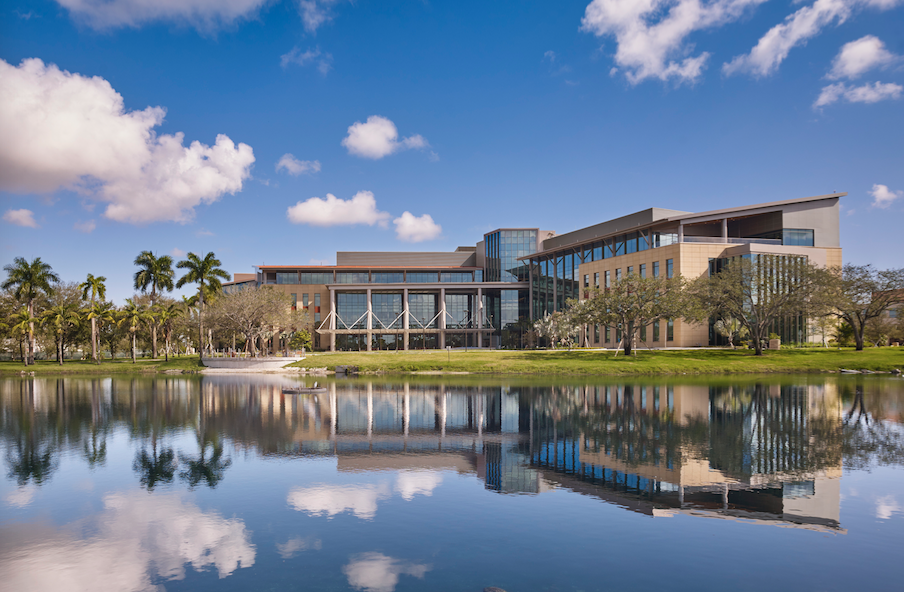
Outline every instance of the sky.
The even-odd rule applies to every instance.
[[[455,0],[7,0],[0,9],[0,265],[41,256],[66,281],[83,281],[88,273],[107,277],[108,295],[118,303],[132,294],[133,260],[144,249],[179,260],[188,252],[215,253],[229,273],[252,273],[254,265],[334,264],[336,251],[446,251],[479,242],[485,232],[502,227],[538,227],[563,233],[650,207],[700,211],[843,191],[841,228],[845,262],[904,268],[904,0]]]

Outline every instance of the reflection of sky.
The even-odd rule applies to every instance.
[[[399,581],[400,575],[407,575],[422,579],[432,566],[407,562],[375,552],[369,552],[352,557],[350,562],[342,568],[346,575],[350,586],[368,592],[393,592]]]
[[[240,568],[253,566],[255,559],[255,549],[243,522],[236,519],[226,519],[215,512],[204,512],[178,494],[156,495],[137,493],[107,495],[103,500],[104,510],[61,529],[50,525],[17,524],[0,526],[0,580],[7,589],[37,592],[50,591],[155,591],[152,581],[154,575],[167,580],[180,580],[186,576],[185,564],[190,564],[196,570],[215,569],[221,579]]]

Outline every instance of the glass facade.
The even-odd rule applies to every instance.
[[[493,282],[520,282],[529,280],[529,265],[525,262],[520,261],[517,259],[531,254],[536,251],[537,239],[537,229],[523,229],[519,230],[499,230],[484,236],[486,264],[486,281]]]
[[[437,306],[439,295],[435,293],[427,293],[409,292],[409,311],[412,317],[409,324],[410,328],[414,329],[419,328],[435,328],[438,326],[436,317],[438,310]]]
[[[473,274],[470,272],[440,272],[440,282],[447,283],[468,283],[472,282]]]
[[[447,329],[460,328],[470,328],[474,326],[473,321],[473,313],[474,309],[473,305],[476,300],[476,295],[466,294],[447,294],[445,295],[446,311],[447,315],[446,320]]]
[[[276,284],[298,284],[298,272],[276,272]]]
[[[404,279],[403,272],[373,272],[372,277],[372,282],[381,284],[390,283],[403,283]]]
[[[667,259],[666,262],[666,278],[669,279],[673,278],[674,270],[673,259]]]
[[[436,283],[438,280],[438,272],[407,272],[406,277],[406,283]]]
[[[300,284],[329,284],[333,283],[333,272],[300,272]]]
[[[369,283],[369,272],[336,272],[336,283],[343,284],[354,284]]]
[[[403,311],[403,295],[400,293],[372,293],[372,310],[376,318],[373,323],[373,329],[401,329],[403,326],[403,320],[401,316]]]
[[[336,295],[336,301],[337,329],[366,329],[367,322],[366,315],[367,308],[366,293],[360,292],[338,292]]]

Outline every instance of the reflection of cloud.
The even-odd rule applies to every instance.
[[[415,495],[421,494],[427,496],[431,496],[434,489],[442,483],[442,476],[436,472],[424,470],[407,470],[399,472],[395,486],[395,490],[400,494],[402,498],[408,501],[412,500]]]
[[[281,544],[277,543],[276,548],[282,558],[287,559],[292,557],[302,551],[310,549],[319,550],[322,548],[322,540],[311,537],[303,538],[296,536]]]
[[[255,552],[243,523],[236,519],[225,519],[213,512],[204,512],[178,495],[114,494],[104,498],[105,510],[72,528],[42,527],[34,525],[0,527],[0,579],[9,590],[52,591],[150,591],[159,589],[151,583],[151,564],[158,577],[181,580],[185,575],[185,564],[190,563],[198,572],[209,566],[215,567],[220,578],[226,577],[239,567],[249,567],[254,564]]]
[[[898,504],[896,500],[892,495],[880,497],[876,501],[876,518],[882,520],[889,520],[894,514],[904,512],[904,508]]]
[[[7,494],[4,499],[7,504],[14,507],[21,508],[25,507],[30,504],[37,492],[37,487],[29,486],[22,486]]]
[[[389,491],[385,484],[378,485],[354,485],[344,486],[322,485],[306,488],[296,488],[290,491],[287,500],[289,504],[299,511],[307,512],[316,517],[325,514],[331,517],[342,512],[350,511],[357,517],[363,519],[371,519],[375,516],[378,499],[388,497]]]
[[[393,592],[398,582],[400,575],[409,575],[422,579],[432,566],[424,564],[409,563],[378,553],[372,552],[354,556],[348,564],[343,567],[343,571],[346,575],[351,586],[357,589],[363,589],[369,592]]]

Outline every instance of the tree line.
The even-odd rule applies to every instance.
[[[827,331],[834,330],[837,342],[852,341],[859,352],[868,340],[878,346],[893,340],[904,341],[904,269],[878,270],[871,265],[845,265],[839,268],[818,267],[802,257],[757,255],[716,261],[710,274],[691,280],[681,277],[645,277],[632,273],[618,279],[608,287],[584,287],[584,298],[567,300],[565,309],[545,316],[534,323],[535,331],[553,344],[572,345],[576,342],[586,342],[590,326],[608,327],[616,332],[616,339],[625,354],[630,354],[639,342],[646,342],[645,328],[659,322],[679,319],[696,324],[714,322],[714,330],[726,337],[731,346],[741,339],[748,341],[757,355],[761,355],[778,323],[784,319],[796,316],[805,319],[815,333],[822,333],[824,346]]]
[[[159,358],[162,338],[164,358],[193,351],[210,354],[215,349],[241,349],[254,356],[262,348],[267,352],[279,347],[298,349],[310,346],[312,328],[306,311],[295,311],[288,295],[267,287],[249,287],[230,294],[224,293],[222,281],[231,279],[212,251],[203,256],[188,252],[186,259],[176,262],[168,255],[157,256],[152,251],[143,251],[136,257],[133,283],[136,294],[119,307],[106,299],[106,277],[89,274],[83,282],[64,282],[40,256],[32,261],[19,257],[3,268],[7,275],[0,294],[0,343],[5,351],[18,354],[25,366],[34,364],[36,351],[54,351],[59,364],[63,364],[67,351],[90,347],[90,359],[98,365],[104,357],[104,345],[112,358],[124,343],[130,349],[132,362],[136,361],[139,343],[155,359]],[[192,283],[198,287],[194,295],[177,300],[165,294]]]

